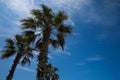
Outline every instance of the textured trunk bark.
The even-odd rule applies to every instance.
[[[49,30],[45,30],[43,34],[42,45],[42,49],[40,49],[40,55],[39,53],[38,58],[37,71],[37,80],[46,80],[45,77],[46,63],[47,65],[48,59],[48,50],[50,35],[50,31],[52,30],[47,29]]]
[[[6,80],[12,80],[12,79],[14,75],[14,73],[18,63],[19,63],[21,56],[19,53],[15,56],[17,57],[14,59],[13,65],[12,65],[9,73],[6,78]]]

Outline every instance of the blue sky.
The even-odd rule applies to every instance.
[[[49,58],[50,56],[50,61],[52,64],[60,69],[58,73],[59,73],[60,77],[60,80],[120,80],[120,27],[120,1],[118,0],[48,0],[16,0],[0,0],[0,50],[2,50],[2,49],[5,44],[4,40],[9,37],[9,38],[13,38],[14,35],[21,32],[19,20],[20,20],[25,17],[29,16],[29,10],[40,7],[39,6],[39,4],[43,3],[47,5],[53,9],[55,11],[60,10],[64,10],[67,14],[68,12],[69,18],[68,23],[72,25],[73,27],[73,35],[68,37],[67,36],[65,50],[63,53],[60,49],[56,50],[57,51],[50,50]],[[33,59],[30,67],[26,66],[22,68],[19,64],[18,66],[14,76],[13,80],[35,80],[36,72],[36,59]],[[0,80],[5,80],[6,75],[8,74],[8,70],[10,69],[12,62],[14,58],[13,57],[5,60],[0,60]]]

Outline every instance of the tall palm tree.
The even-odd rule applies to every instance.
[[[49,45],[50,45],[54,48],[56,49],[57,48],[60,46],[62,49],[63,51],[64,49],[65,41],[65,37],[69,34],[71,34],[71,30],[72,30],[71,26],[70,26],[66,24],[65,25],[65,20],[69,19],[68,18],[68,16],[62,11],[60,11],[56,13],[53,12],[51,8],[49,8],[45,5],[41,5],[42,7],[42,9],[35,9],[31,10],[31,12],[32,16],[21,20],[22,24],[22,28],[24,31],[24,35],[26,35],[27,39],[28,37],[31,42],[36,42],[36,47],[39,51],[40,52],[38,56],[37,70],[37,74],[36,79],[39,80],[46,80],[44,79],[45,77],[45,73],[46,67],[48,60],[48,53]]]
[[[26,40],[25,39],[24,40],[22,36],[18,35],[17,36],[16,34],[15,39],[9,39],[11,38],[6,39],[6,44],[3,51],[2,50],[3,53],[1,57],[1,59],[9,58],[10,57],[14,55],[15,53],[16,55],[16,56],[14,60],[8,75],[7,74],[6,80],[12,80],[12,79],[14,75],[15,70],[17,66],[20,61],[21,57],[22,59],[21,64],[23,65],[27,63],[30,63],[30,59],[33,58],[32,51],[29,47],[26,46],[28,45],[25,45]]]

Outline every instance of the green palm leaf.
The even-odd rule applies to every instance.
[[[68,16],[62,11],[60,11],[55,15],[54,20],[54,24],[57,26],[61,24],[63,24],[64,20],[67,20],[68,18]]]
[[[66,34],[71,34],[72,33],[72,29],[71,26],[61,25],[60,25],[58,29],[58,33],[59,32]]]
[[[62,50],[64,50],[65,41],[64,38],[64,34],[62,33],[58,33],[57,35],[57,39],[60,46],[61,46]]]
[[[1,57],[1,59],[3,59],[8,58],[15,54],[16,51],[14,50],[4,50],[2,51],[3,53]]]
[[[53,39],[50,39],[50,43],[51,45],[54,49],[58,48],[58,41]]]
[[[22,29],[34,29],[35,31],[37,23],[36,22],[33,18],[29,17],[25,19],[23,19],[21,20],[22,24],[20,25],[22,25]]]
[[[31,53],[27,53],[23,58],[21,62],[22,67],[23,66],[28,63],[29,66],[32,58],[33,60],[33,54]]]
[[[10,57],[15,54],[16,51],[15,50],[14,41],[11,39],[9,38],[5,40],[6,42],[6,46],[5,44],[3,51],[2,49],[3,55],[2,53],[1,59],[7,58]]]

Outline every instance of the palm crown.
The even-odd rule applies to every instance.
[[[59,46],[63,47],[61,48],[64,49],[65,41],[64,39],[67,34],[71,34],[71,32],[72,28],[68,25],[64,24],[64,21],[68,19],[67,15],[62,11],[58,12],[59,13],[54,14],[51,9],[44,5],[42,5],[42,10],[37,9],[31,10],[32,17],[29,17],[25,19],[21,20],[22,24],[22,29],[25,30],[24,33],[28,39],[29,37],[30,39],[29,38],[30,42],[34,41],[36,37],[39,37],[39,40],[38,41],[42,40],[43,37],[46,33],[48,36],[48,31],[50,35],[49,42],[52,46],[52,47],[57,48]],[[39,41],[38,43],[40,43]]]
[[[30,63],[31,58],[33,58],[32,51],[30,48],[31,47],[26,46],[26,40],[22,37],[24,36],[18,35],[17,36],[16,34],[15,39],[9,39],[11,38],[6,39],[6,45],[4,46],[4,50],[2,51],[3,53],[1,57],[1,59],[9,58],[10,57],[15,54],[16,54],[16,56],[14,60],[13,65],[12,64],[11,69],[7,77],[6,76],[6,80],[12,80],[12,78],[14,74],[14,72],[16,68],[18,63],[19,63],[19,62],[21,58],[21,64],[24,65],[27,63],[31,64]]]

